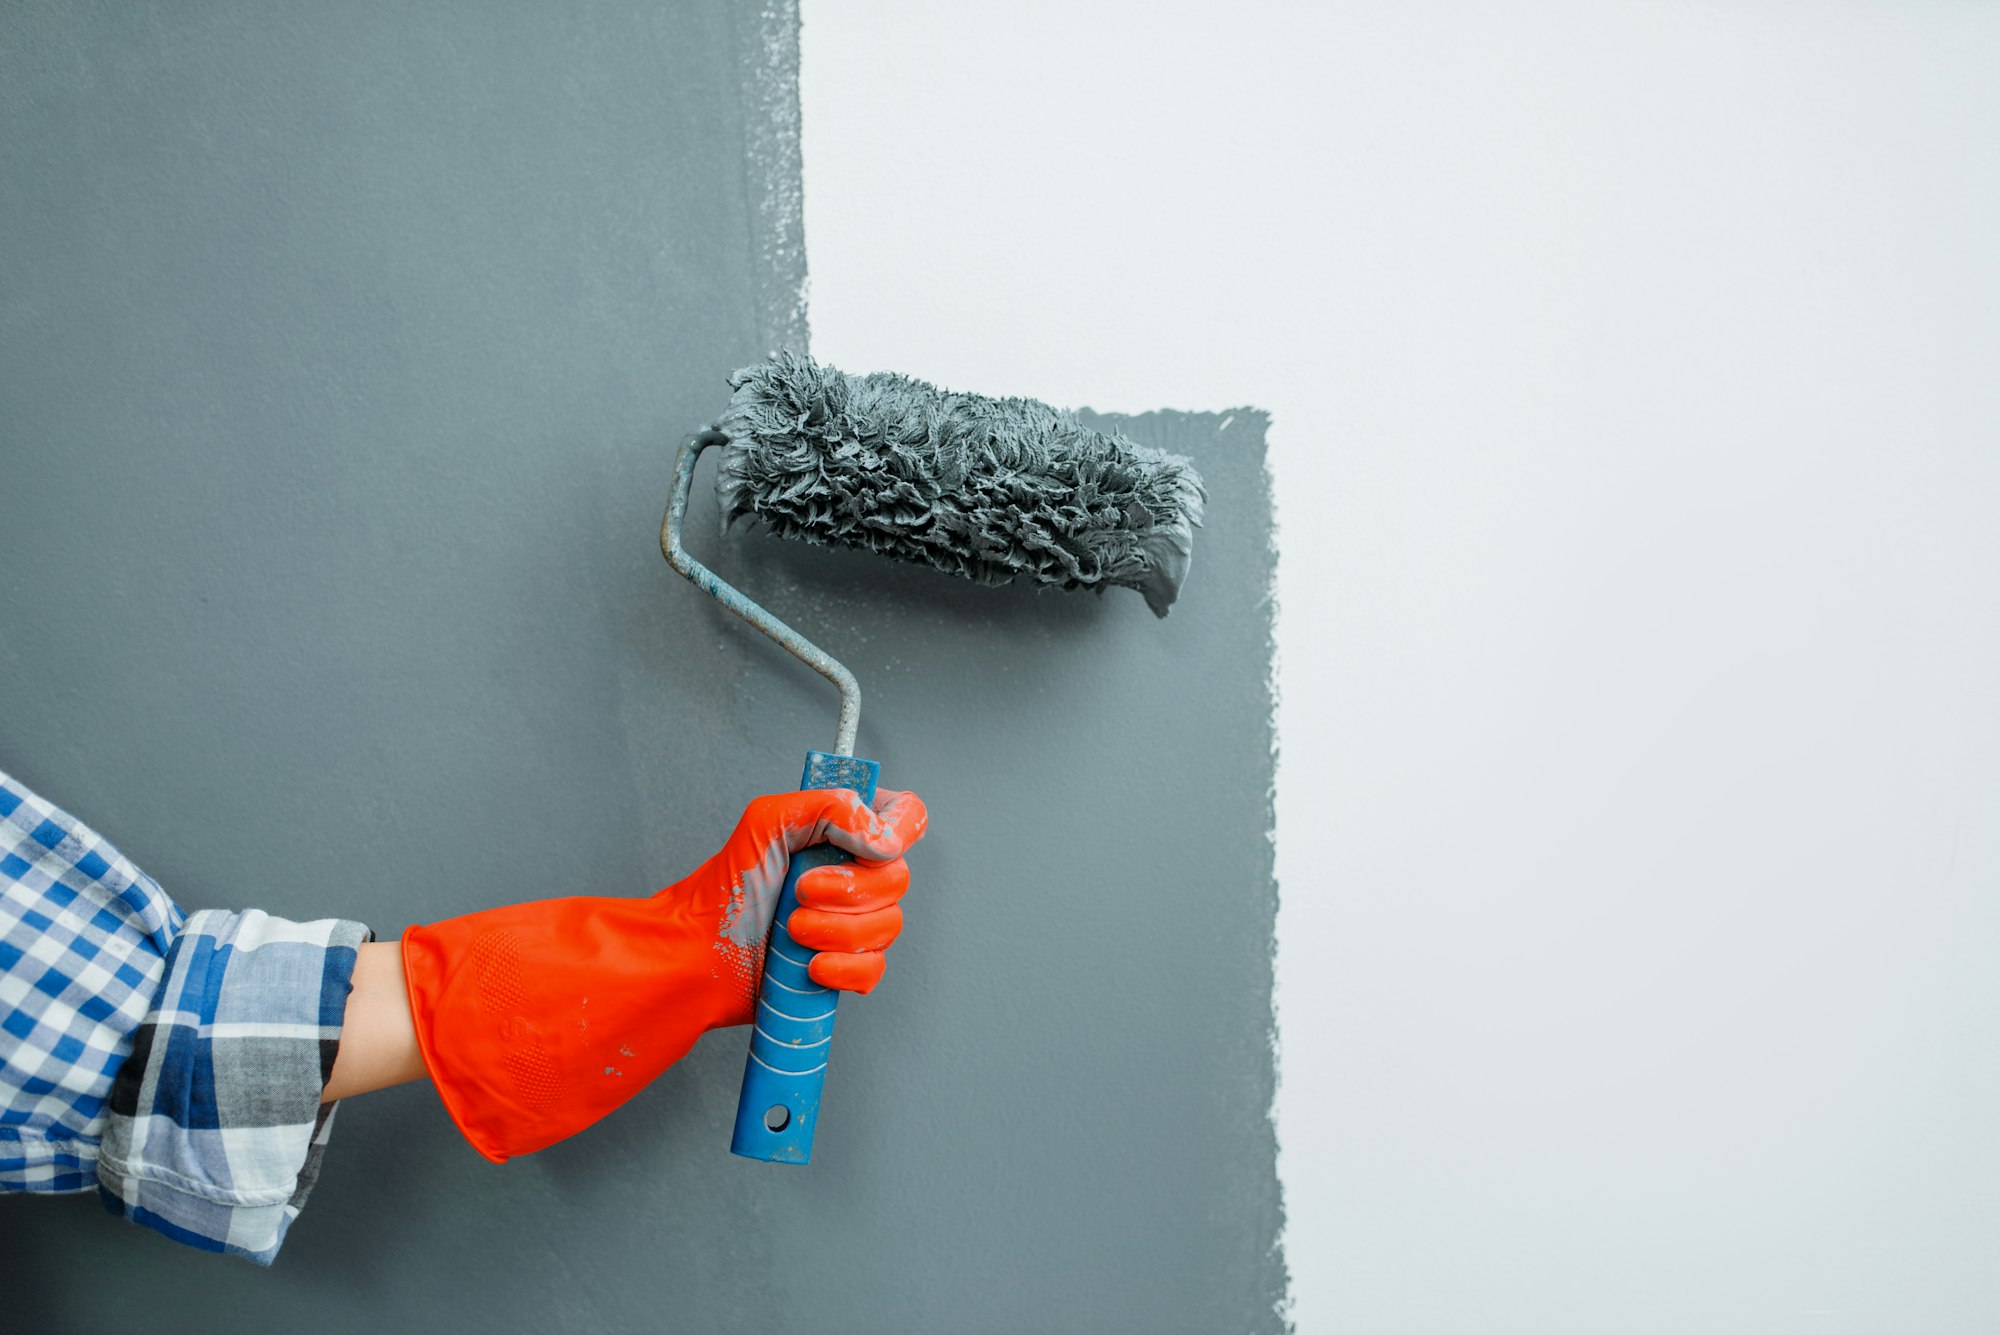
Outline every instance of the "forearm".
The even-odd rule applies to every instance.
[[[347,1004],[341,1040],[331,1076],[322,1094],[323,1103],[426,1077],[411,1015],[400,941],[366,943],[360,946]]]

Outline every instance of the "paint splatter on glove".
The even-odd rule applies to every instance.
[[[648,898],[570,897],[497,908],[409,930],[402,943],[413,1020],[425,1064],[454,1122],[477,1150],[495,1163],[543,1148],[588,1126],[626,1101],[679,1058],[710,1028],[750,1023],[771,924],[791,852],[828,841],[860,861],[807,871],[798,884],[800,907],[786,923],[795,940],[820,952],[809,964],[814,981],[838,989],[867,993],[882,977],[885,950],[902,928],[899,901],[909,880],[902,854],[924,834],[927,812],[916,795],[883,789],[872,810],[847,790],[802,791],[752,800],[723,849],[686,878]]]

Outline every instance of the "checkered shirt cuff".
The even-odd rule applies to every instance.
[[[319,1102],[336,1054],[358,947],[372,936],[361,923],[332,919],[297,924],[255,911],[193,913],[167,956],[165,982],[134,1036],[133,1051],[112,1086],[97,1173],[102,1200],[114,1212],[195,1247],[271,1263],[317,1177],[335,1106]]]

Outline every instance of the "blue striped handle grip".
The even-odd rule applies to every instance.
[[[814,952],[795,943],[784,925],[797,906],[796,883],[806,869],[852,860],[848,853],[820,844],[792,855],[769,941],[731,1147],[736,1155],[777,1163],[806,1164],[810,1159],[836,1016],[838,993],[812,982],[806,969]],[[872,805],[880,768],[875,761],[809,750],[800,789],[850,788]]]

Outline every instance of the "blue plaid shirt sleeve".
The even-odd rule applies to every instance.
[[[110,1210],[194,1246],[270,1263],[317,1176],[335,1106],[319,1104],[338,1044],[358,946],[372,936],[361,923],[332,919],[296,924],[258,912],[205,911],[186,917],[161,888],[90,829],[0,771],[0,1190],[49,1193],[97,1189]]]

